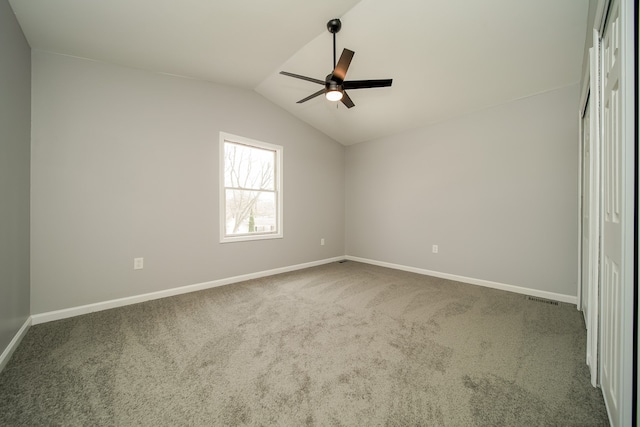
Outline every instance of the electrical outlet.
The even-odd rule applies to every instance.
[[[322,238],[320,240],[320,245],[323,246],[325,245],[325,240],[326,239]]]
[[[437,254],[439,251],[438,245],[432,245],[432,252]]]
[[[144,258],[134,258],[134,270],[144,269]]]

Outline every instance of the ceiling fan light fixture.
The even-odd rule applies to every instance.
[[[328,90],[325,95],[327,100],[332,101],[340,101],[343,97],[343,93],[341,90],[337,89],[332,89],[334,90]]]

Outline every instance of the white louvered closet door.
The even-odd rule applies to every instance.
[[[621,425],[621,419],[623,392],[623,354],[624,344],[623,323],[625,310],[624,303],[625,293],[623,287],[623,221],[627,221],[623,207],[623,182],[624,177],[622,120],[621,65],[621,26],[619,1],[612,1],[601,46],[602,58],[602,123],[603,129],[602,153],[603,203],[601,302],[601,387],[613,426]]]

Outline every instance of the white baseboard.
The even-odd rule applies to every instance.
[[[5,349],[0,356],[0,372],[2,371],[26,334],[28,330],[32,323],[31,317],[28,317],[27,319],[6,348]]]
[[[480,279],[471,278],[463,276],[412,267],[390,263],[368,259],[351,256],[345,256],[345,259],[405,271],[436,277],[476,285],[537,297],[577,305],[577,297],[573,296],[538,290],[512,285]]]
[[[321,260],[237,276],[202,283],[173,288],[160,291],[90,304],[59,310],[32,315],[29,320],[29,325],[34,325],[104,310],[197,291],[227,285],[244,281],[307,268],[321,265],[346,259],[359,262],[436,277],[532,296],[573,304],[577,304],[577,297],[532,289],[479,279],[472,278],[396,264],[357,257],[351,256],[343,256]],[[0,358],[0,368],[4,360],[5,354],[13,346],[13,342]],[[20,338],[16,341],[15,347],[22,337],[19,332]]]
[[[183,286],[155,292],[101,302],[32,315],[31,320],[33,325],[44,323],[90,313],[133,304],[202,290],[231,284],[244,281],[307,268],[308,268],[342,260],[346,257],[337,257],[258,272],[196,284]]]

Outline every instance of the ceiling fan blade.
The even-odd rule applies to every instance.
[[[347,108],[351,108],[355,106],[355,105],[351,99],[346,92],[343,91],[343,96],[341,100],[341,101]]]
[[[354,55],[354,52],[348,49],[344,49],[337,64],[333,71],[332,75],[341,81],[344,81],[349,66],[352,59]]]
[[[392,84],[392,79],[381,79],[377,80],[364,80],[348,81],[344,81],[343,84],[344,89],[360,89],[367,88],[386,87],[390,87]]]
[[[300,75],[287,72],[281,70],[280,74],[287,76],[292,77],[319,84],[324,85],[325,85],[325,81],[313,78]]]
[[[296,102],[299,103],[303,103],[320,95],[325,93],[325,89],[322,89],[309,96],[298,101]]]

